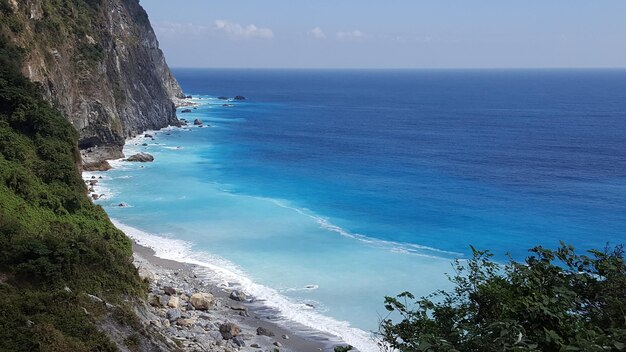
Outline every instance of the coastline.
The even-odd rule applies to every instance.
[[[149,281],[148,300],[136,310],[144,324],[150,326],[166,339],[174,343],[185,351],[200,351],[204,350],[219,351],[248,350],[279,351],[332,351],[338,346],[349,346],[341,337],[306,326],[281,316],[281,311],[252,296],[247,296],[244,301],[233,300],[230,295],[239,285],[235,282],[224,282],[215,271],[205,266],[158,257],[153,248],[138,243],[132,235],[113,219],[114,224],[133,241],[133,261],[141,276]],[[94,201],[108,198],[109,190],[98,183],[110,168],[115,168],[122,159],[110,160],[114,166],[99,170],[83,170],[83,178],[89,189],[90,198]],[[207,311],[202,312],[194,309],[188,300],[193,293],[210,293],[215,299],[215,305]],[[234,323],[241,331],[237,340],[233,338],[225,339],[220,332],[221,324]],[[146,138],[144,134],[156,135],[168,129],[177,128],[193,128],[197,126],[169,126],[159,130],[149,130],[127,140],[126,145]],[[181,317],[172,321],[167,315],[171,309],[180,309]],[[168,306],[170,296],[180,304],[175,307]],[[164,290],[167,286],[173,288],[175,293],[168,296]],[[270,332],[270,336],[258,334],[257,329]],[[190,101],[188,106],[198,104]]]
[[[213,284],[203,278],[210,273],[200,266],[159,258],[151,248],[140,245],[133,241],[133,260],[139,271],[142,278],[146,278],[150,283],[148,300],[153,317],[144,317],[148,324],[155,326],[166,336],[174,341],[185,351],[205,350],[202,346],[210,350],[230,351],[234,349],[245,348],[249,350],[271,350],[312,352],[321,351],[332,351],[340,342],[332,337],[311,331],[307,333],[290,328],[273,320],[272,309],[254,302],[254,298],[238,301],[231,298],[233,290]],[[196,292],[211,293],[215,299],[215,306],[207,311],[181,309],[183,315],[176,323],[166,324],[168,311],[174,308],[166,306],[172,302],[171,297],[182,306],[188,301],[187,295]],[[226,339],[220,334],[220,326],[230,323],[235,324],[242,330],[237,336],[242,340]],[[176,292],[171,295],[164,293],[171,287]],[[266,336],[257,331],[266,331]],[[154,316],[161,318],[158,323]],[[166,304],[156,303],[160,301]],[[237,345],[243,341],[243,345]]]

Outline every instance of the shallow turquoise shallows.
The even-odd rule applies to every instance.
[[[287,320],[339,335],[362,350],[374,350],[366,331],[376,330],[379,319],[385,316],[383,297],[409,290],[419,296],[450,286],[444,274],[451,271],[451,259],[469,257],[469,245],[493,251],[499,261],[508,253],[521,260],[534,245],[556,247],[560,239],[582,250],[625,242],[626,229],[626,71],[543,70],[491,71],[319,71],[277,70],[174,70],[183,88],[199,105],[189,113],[178,112],[181,119],[201,119],[206,127],[174,128],[157,132],[155,139],[140,137],[128,142],[125,154],[145,151],[155,156],[155,163],[114,162],[115,169],[103,174],[100,190],[107,197],[98,201],[124,231],[168,258],[203,264],[216,272],[219,279],[240,286],[278,309]],[[216,96],[247,96],[245,101],[222,101]]]

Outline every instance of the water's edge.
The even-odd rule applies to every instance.
[[[313,340],[330,348],[339,344],[348,344],[363,352],[371,352],[378,351],[377,342],[372,333],[353,327],[347,322],[334,319],[317,312],[315,308],[294,302],[275,289],[258,284],[249,279],[237,265],[219,257],[219,253],[211,253],[195,250],[192,242],[174,238],[166,234],[155,234],[126,224],[111,216],[113,224],[139,245],[153,250],[155,257],[201,268],[205,274],[202,278],[211,284],[221,288],[240,289],[254,297],[254,312],[269,319],[300,337]],[[113,186],[106,172],[94,171],[83,171],[83,178],[88,180],[95,176],[100,182],[93,186],[95,194],[104,194],[106,195],[95,202],[107,201],[106,193],[111,194]],[[146,139],[143,134],[126,141],[124,152],[127,157],[138,151],[133,146],[141,143]],[[124,167],[125,161],[119,159],[109,161],[113,169]],[[169,127],[156,131],[146,131],[145,134],[152,135],[178,129],[177,127]],[[195,127],[185,127],[191,129]]]

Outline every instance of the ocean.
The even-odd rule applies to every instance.
[[[496,260],[524,259],[529,248],[539,245],[555,249],[562,240],[582,251],[622,243],[626,238],[626,70],[284,70],[174,69],[174,73],[186,94],[191,94],[199,105],[189,113],[178,112],[180,118],[203,120],[205,127],[170,128],[156,133],[155,139],[140,137],[127,142],[125,155],[145,151],[155,156],[155,163],[139,164],[116,161],[100,183],[106,197],[98,201],[121,229],[166,258],[206,265],[224,282],[237,285],[279,310],[283,319],[340,336],[363,351],[376,350],[368,337],[385,315],[384,297],[408,290],[418,296],[451,287],[444,273],[451,273],[451,260],[471,256],[470,245],[493,252]],[[245,95],[246,101],[221,101],[217,96]]]

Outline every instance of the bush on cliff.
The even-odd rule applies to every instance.
[[[21,50],[0,37],[0,350],[13,351],[67,350],[76,351],[107,351],[117,349],[95,325],[101,306],[90,301],[84,293],[94,294],[114,302],[126,295],[136,295],[142,293],[142,285],[131,262],[131,244],[128,238],[111,224],[105,212],[88,200],[85,186],[80,176],[77,146],[78,134],[59,112],[42,99],[38,87],[20,74]]]
[[[494,262],[489,252],[473,249],[473,258],[464,263],[456,261],[454,266],[456,274],[449,279],[456,285],[452,292],[440,291],[417,300],[408,292],[386,299],[386,309],[399,315],[401,321],[397,322],[390,318],[383,320],[380,333],[387,346],[402,351],[474,351],[478,352],[527,351],[626,351],[626,267],[621,246],[601,251],[590,251],[588,255],[577,255],[571,246],[562,245],[557,251],[537,247],[531,250],[531,255],[522,263],[510,260],[505,266]]]

